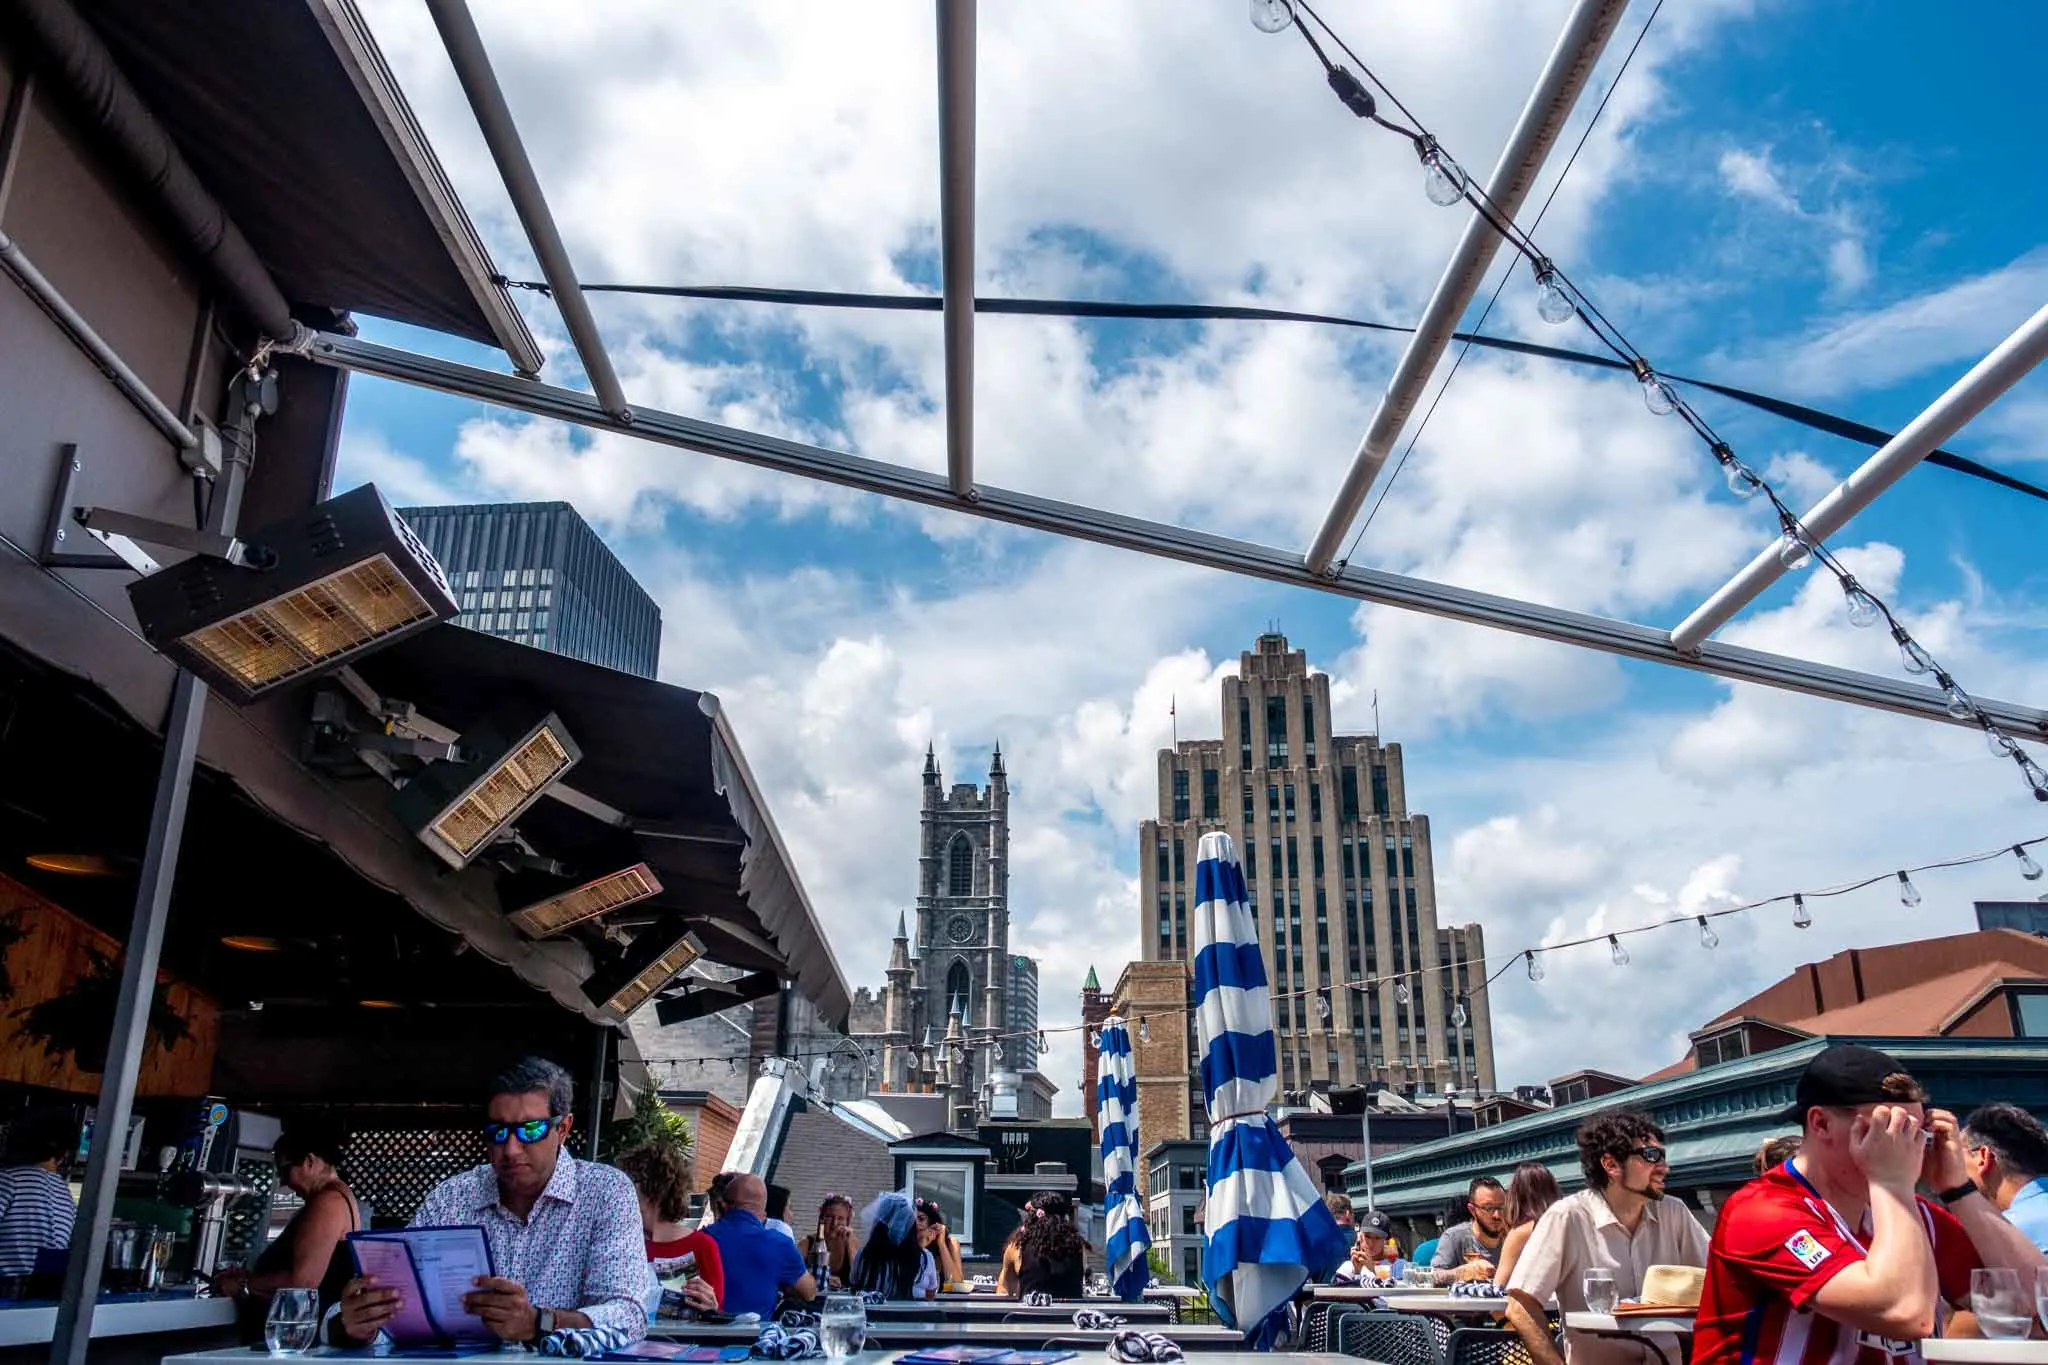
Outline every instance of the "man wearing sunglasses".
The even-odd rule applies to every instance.
[[[645,1303],[654,1285],[644,1250],[636,1191],[627,1175],[612,1167],[580,1161],[562,1150],[572,1123],[573,1085],[567,1071],[545,1059],[528,1057],[493,1080],[482,1130],[489,1149],[489,1163],[452,1176],[429,1192],[411,1219],[414,1227],[481,1225],[497,1274],[479,1278],[463,1302],[503,1341],[536,1344],[555,1331],[573,1328],[601,1328],[612,1347],[644,1338],[647,1322]],[[400,1308],[400,1291],[366,1277],[351,1281],[343,1291],[330,1337],[335,1345],[360,1345],[374,1340]]]
[[[1704,1266],[1709,1242],[1705,1230],[1682,1200],[1664,1194],[1670,1164],[1663,1132],[1645,1113],[1617,1111],[1591,1117],[1578,1128],[1577,1145],[1588,1188],[1554,1203],[1537,1222],[1509,1278],[1507,1318],[1537,1365],[1558,1365],[1560,1357],[1548,1331],[1547,1309],[1552,1300],[1565,1312],[1586,1311],[1584,1282],[1589,1271],[1606,1271],[1622,1300],[1638,1297],[1646,1270],[1653,1266]],[[1646,1342],[1595,1337],[1567,1329],[1564,1350],[1573,1365],[1657,1365]],[[1669,1362],[1681,1358],[1675,1337],[1651,1337]]]
[[[1919,1341],[1938,1332],[1944,1305],[1967,1305],[1973,1270],[1982,1267],[2017,1269],[2023,1289],[2031,1285],[2044,1257],[1972,1183],[1956,1119],[1945,1110],[1929,1108],[1922,1087],[1888,1054],[1865,1046],[1839,1043],[1817,1053],[1798,1081],[1792,1118],[1804,1128],[1799,1153],[1730,1196],[1717,1221],[1694,1339],[1695,1365],[1732,1365],[1766,1359],[1781,1365],[1907,1365],[1920,1360]],[[1915,1194],[1922,1183],[1935,1192],[1938,1203]]]

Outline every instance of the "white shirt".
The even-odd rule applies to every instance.
[[[1587,1310],[1582,1283],[1586,1271],[1597,1268],[1610,1271],[1620,1299],[1639,1297],[1644,1273],[1652,1265],[1705,1266],[1709,1237],[1688,1206],[1669,1195],[1647,1205],[1633,1233],[1624,1228],[1601,1192],[1590,1188],[1560,1200],[1537,1221],[1505,1288],[1526,1293],[1542,1305],[1554,1300],[1566,1313]],[[1564,1347],[1572,1365],[1639,1365],[1656,1357],[1639,1343],[1590,1336],[1567,1328]],[[1669,1360],[1679,1358],[1676,1339],[1656,1338]]]

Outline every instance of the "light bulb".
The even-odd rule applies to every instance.
[[[1316,1011],[1320,1019],[1327,1020],[1331,1017],[1332,1011],[1331,1002],[1327,990],[1318,993],[1316,1000]]]
[[[1631,960],[1628,952],[1615,934],[1609,934],[1608,938],[1612,960],[1616,966],[1627,966]]]
[[[1908,909],[1919,906],[1922,902],[1922,896],[1915,886],[1906,872],[1902,870],[1896,874],[1900,887],[1900,901]]]
[[[1753,497],[1760,491],[1760,482],[1736,456],[1731,448],[1725,443],[1715,443],[1713,453],[1723,468],[1725,481],[1731,494],[1737,498],[1746,499]]]
[[[1646,407],[1652,415],[1662,416],[1671,414],[1677,407],[1677,394],[1670,384],[1663,380],[1652,371],[1645,369],[1640,381],[1641,390]]]
[[[1450,1016],[1450,1020],[1453,1027],[1462,1028],[1466,1026],[1469,1018],[1469,1013],[1462,997],[1455,1002]]]
[[[1541,982],[1545,975],[1545,970],[1533,950],[1526,950],[1525,955],[1528,979],[1533,982]]]
[[[1802,929],[1809,928],[1812,923],[1812,918],[1805,904],[1802,894],[1795,893],[1793,897],[1793,917],[1792,922],[1794,927]]]
[[[1976,708],[1974,703],[1962,688],[1951,680],[1945,686],[1946,703],[1945,711],[1953,719],[1966,721],[1972,719],[1976,714]]]
[[[1140,1042],[1151,1042],[1151,1032],[1149,1018],[1141,1018],[1139,1022],[1138,1035]]]
[[[1425,135],[1418,144],[1417,150],[1425,169],[1425,192],[1430,201],[1439,206],[1452,206],[1463,201],[1467,183],[1465,173],[1443,150],[1433,137]]]
[[[1402,1005],[1409,1005],[1412,1000],[1412,993],[1406,981],[1403,979],[1396,982],[1394,992],[1396,1001]]]
[[[1250,11],[1251,22],[1256,29],[1265,33],[1278,33],[1286,30],[1296,22],[1291,0],[1251,0]]]
[[[1931,655],[1900,627],[1895,627],[1892,634],[1900,649],[1903,669],[1909,674],[1923,675],[1932,671],[1935,666]]]
[[[1038,1037],[1038,1049],[1042,1053],[1049,1051],[1049,1047],[1047,1035],[1044,1031],[1041,1031]]]
[[[1882,613],[1875,599],[1857,583],[1854,577],[1844,579],[1843,586],[1847,609],[1847,618],[1851,625],[1858,628],[1866,628],[1876,625],[1881,619]]]
[[[1099,1050],[1101,1045],[1102,1037],[1100,1030],[1091,1030],[1088,1039],[1090,1046]]]
[[[1548,258],[1539,258],[1533,266],[1537,289],[1537,310],[1543,321],[1553,324],[1570,322],[1577,314],[1576,305],[1555,268]]]
[[[1993,722],[1985,721],[1984,730],[1987,746],[1994,757],[2005,758],[2013,756],[2017,751],[2017,743]]]
[[[1696,916],[1700,931],[1700,941],[1703,948],[1710,950],[1716,948],[1721,941],[1704,915]]]
[[[2043,876],[2043,868],[2033,858],[2023,846],[2014,846],[2012,850],[2019,861],[2023,879],[2030,881],[2040,880]]]
[[[1788,527],[1781,536],[1778,551],[1778,559],[1782,568],[1789,572],[1796,572],[1807,567],[1812,557],[1810,548],[1803,533],[1795,528]]]

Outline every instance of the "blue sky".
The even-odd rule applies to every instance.
[[[2030,837],[2045,825],[2013,775],[1970,736],[1074,545],[524,419],[360,377],[352,386],[342,483],[373,477],[397,500],[570,498],[664,603],[666,675],[725,696],[852,980],[879,979],[877,933],[912,896],[917,762],[934,738],[954,773],[976,773],[1000,737],[1017,791],[1016,940],[1045,957],[1048,1021],[1067,1019],[1086,964],[1110,977],[1136,947],[1136,824],[1155,804],[1151,763],[1177,699],[1182,736],[1217,732],[1215,677],[1272,621],[1332,674],[1342,720],[1362,727],[1378,692],[1384,733],[1406,744],[1411,802],[1432,817],[1444,918],[1481,922],[1497,961],[1522,946]],[[2019,2],[1976,11],[1967,27],[1909,7],[1723,1],[1662,12],[1536,237],[1659,367],[1766,390],[1893,429],[2048,298],[2043,134],[2027,103],[2048,14]],[[1416,315],[1463,220],[1425,201],[1411,151],[1337,107],[1300,42],[1253,32],[1237,2],[1074,3],[983,15],[979,283],[983,293],[1252,302],[1406,323]],[[479,18],[584,278],[894,291],[931,288],[937,205],[929,6],[762,5],[734,13],[599,4],[551,18],[492,2]],[[986,480],[1277,544],[1307,543],[1395,354],[1385,339],[1290,325],[981,320],[977,433]],[[1478,353],[1465,362],[1362,544],[1355,561],[1667,625],[1770,539],[1766,512],[1734,501],[1675,419],[1651,419],[1627,381]],[[938,317],[603,298],[597,308],[634,400],[936,469],[942,461]],[[2021,702],[2047,698],[2041,503],[1923,468],[1834,542],[1914,622],[1968,687]],[[1800,961],[1851,944],[1967,927],[1969,898],[2021,890],[2001,869],[1931,881],[1919,915],[1879,896],[1819,913],[1813,931],[1759,923],[1627,1021],[1580,1017],[1614,967],[1562,958],[1543,988],[1509,978],[1494,1001],[1503,1084],[1589,1065],[1644,1071],[1675,1056],[1686,1030]],[[1331,0],[1322,10],[1471,170],[1488,169],[1562,18],[1562,5],[1387,7]],[[533,272],[429,26],[400,2],[371,7],[381,40],[504,270]],[[1890,673],[1896,655],[1841,625],[1840,594],[1804,574],[1777,587],[1723,638]],[[1698,394],[1698,407],[1801,507],[1868,452]],[[2048,386],[2035,375],[1949,446],[2048,482]],[[1509,282],[1488,329],[1583,348],[1584,333],[1538,322],[1525,267]],[[1568,151],[1650,10],[1630,10],[1563,144]],[[559,382],[581,382],[544,299],[520,294]],[[487,351],[368,320],[365,335],[503,368]],[[1071,1108],[1078,1060],[1063,1043],[1050,1067]],[[1639,973],[1692,962],[1667,946],[1635,953]]]

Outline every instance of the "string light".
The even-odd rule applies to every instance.
[[[2037,881],[2043,877],[2043,868],[2026,850],[2023,845],[2015,845],[2011,850],[2018,859],[2020,864],[2022,878],[2028,881]]]
[[[1395,998],[1398,1004],[1405,1005],[1412,1003],[1412,993],[1405,977],[1396,981],[1394,992]]]
[[[1464,998],[1461,994],[1456,1000],[1450,1016],[1450,1022],[1454,1028],[1463,1028],[1468,1024],[1469,1014]]]
[[[1696,917],[1700,931],[1700,942],[1702,947],[1708,950],[1718,947],[1720,939],[1711,926],[1706,916],[1703,914]]]
[[[1547,973],[1533,950],[1526,950],[1523,954],[1526,961],[1528,979],[1532,982],[1541,982]]]
[[[1631,959],[1627,950],[1622,944],[1616,934],[1610,932],[1607,936],[1612,960],[1616,966],[1625,966],[1629,964]]]
[[[1316,1011],[1319,1018],[1326,1021],[1332,1016],[1332,1007],[1329,990],[1325,987],[1319,990],[1316,999]]]
[[[1905,871],[1899,871],[1897,876],[1900,887],[1899,895],[1902,904],[1909,909],[1919,906],[1922,902],[1922,896]]]
[[[1141,1017],[1139,1021],[1138,1037],[1141,1042],[1151,1042],[1151,1029],[1148,1017]]]
[[[1634,374],[1648,411],[1659,416],[1676,413],[1706,444],[1736,497],[1764,494],[1780,521],[1779,562],[1788,571],[1798,571],[1817,559],[1841,582],[1854,624],[1888,622],[1908,673],[1919,675],[1938,671],[1932,656],[1912,638],[1887,605],[1861,585],[1805,526],[1768,481],[1737,459],[1728,444],[1546,253],[1504,212],[1483,187],[1473,184],[1440,142],[1306,0],[1254,2],[1253,17],[1261,28],[1276,32],[1292,25],[1324,67],[1331,87],[1355,114],[1410,140],[1426,168],[1425,187],[1431,201],[1445,206],[1468,199],[1488,226],[1531,264],[1537,285],[1539,314],[1557,322],[1576,315],[1590,333]],[[2008,738],[1995,719],[1958,687],[1949,696],[1951,718],[1966,723],[1973,720],[1985,731],[1994,754],[2012,760],[2037,801],[2048,803],[2048,772]],[[1378,115],[1371,95],[1347,67],[1336,66],[1294,11],[1306,13],[1413,127]]]
[[[1251,0],[1250,15],[1253,26],[1260,31],[1269,34],[1283,32],[1296,22],[1291,0]]]
[[[1793,910],[1792,922],[1795,927],[1801,929],[1809,928],[1812,923],[1812,917],[1805,904],[1803,894],[1795,893],[1792,898]]]
[[[1100,1049],[1102,1036],[1100,1030],[1094,1030],[1089,1033],[1088,1039],[1090,1046],[1098,1050]]]

